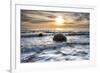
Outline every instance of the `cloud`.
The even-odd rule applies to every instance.
[[[21,20],[24,21],[29,21],[30,22],[31,21],[32,23],[36,23],[40,22],[38,23],[43,22],[50,22],[54,21],[55,18],[59,15],[63,16],[66,21],[69,20],[76,21],[80,21],[85,20],[89,21],[89,13],[85,13],[75,12],[61,12],[57,11],[59,12],[55,11],[47,11],[33,10],[21,10]]]
[[[21,10],[21,22],[22,30],[25,29],[25,30],[30,29],[40,29],[44,28],[42,29],[47,28],[47,29],[56,28],[68,28],[66,29],[71,28],[80,28],[78,29],[82,28],[86,28],[89,29],[89,13],[74,12],[70,12],[58,11],[50,11],[36,10]],[[55,18],[60,15],[64,18],[65,22],[63,23],[66,25],[60,26],[55,25]]]
[[[53,18],[57,17],[53,14],[54,13],[43,11],[36,11],[32,10],[26,11],[28,10],[22,10],[21,13],[21,20],[24,21],[29,21],[30,23],[30,21],[34,23],[36,23],[40,22],[38,23],[43,22],[50,22],[55,20]]]

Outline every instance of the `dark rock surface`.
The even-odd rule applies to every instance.
[[[60,33],[55,35],[54,34],[53,41],[60,42],[68,41],[67,40],[66,36],[64,36],[64,35]]]
[[[38,36],[41,37],[43,36],[43,33],[39,33]]]

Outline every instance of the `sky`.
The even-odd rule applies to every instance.
[[[89,13],[75,12],[70,12],[64,11],[66,12],[62,11],[52,11],[36,10],[21,10],[21,30],[34,30],[38,29],[45,30],[65,30],[69,29],[74,30],[85,31],[89,31]]]

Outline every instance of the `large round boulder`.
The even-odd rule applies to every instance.
[[[66,35],[65,37],[64,35],[60,33],[55,35],[54,34],[53,40],[57,42],[62,42],[67,41]]]
[[[42,32],[38,32],[37,36],[40,37],[44,36],[44,33]]]
[[[43,33],[39,33],[38,36],[41,37],[43,36]]]

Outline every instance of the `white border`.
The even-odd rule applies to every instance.
[[[95,48],[94,38],[95,38],[94,34],[95,36],[94,28],[95,28],[94,24],[95,26],[94,12],[95,14],[94,9],[94,8],[81,7],[65,6],[67,5],[63,6],[47,6],[35,5],[19,4],[15,4],[15,7],[12,8],[15,10],[12,14],[13,18],[12,16],[13,20],[12,18],[13,21],[12,22],[13,26],[12,24],[12,47],[11,51],[12,55],[11,55],[12,57],[11,62],[12,60],[11,64],[12,62],[11,66],[11,70],[13,73],[16,72],[16,73],[22,71],[20,72],[31,71],[46,70],[61,69],[63,69],[75,67],[84,67],[91,66],[95,65],[95,50],[97,50],[93,48]],[[39,10],[54,11],[63,11],[78,12],[89,12],[90,14],[90,38],[91,36],[90,41],[90,60],[86,61],[71,61],[61,62],[57,62],[41,63],[33,63],[21,64],[20,61],[20,44],[19,46],[20,42],[20,9],[35,10]]]

